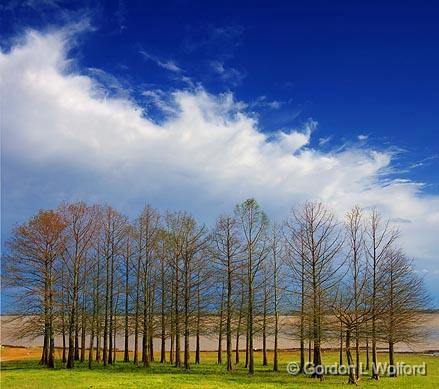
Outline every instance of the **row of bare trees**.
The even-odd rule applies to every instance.
[[[387,344],[390,365],[394,365],[394,347],[396,343],[414,341],[421,335],[417,324],[419,311],[427,307],[428,297],[422,282],[398,244],[398,231],[375,210],[367,213],[356,206],[341,221],[321,203],[308,203],[296,208],[281,223],[271,222],[254,198],[235,206],[234,212],[220,216],[212,229],[200,224],[187,212],[159,212],[148,205],[133,222],[111,207],[81,203],[62,204],[56,210],[40,211],[25,223],[14,228],[3,259],[3,284],[16,299],[16,320],[20,320],[20,336],[44,336],[41,364],[55,367],[55,338],[61,339],[62,363],[72,369],[77,361],[110,365],[115,363],[118,337],[123,334],[123,360],[147,367],[154,361],[154,338],[160,338],[160,361],[191,369],[190,341],[195,340],[195,363],[200,363],[203,336],[216,338],[218,342],[218,363],[222,363],[224,338],[227,371],[240,362],[240,350],[245,350],[245,366],[251,375],[254,371],[255,338],[262,339],[263,364],[268,365],[268,339],[273,338],[273,370],[278,371],[279,339],[282,334],[298,341],[300,352],[300,370],[304,371],[307,359],[317,366],[322,364],[321,346],[325,342],[340,341],[340,363],[345,353],[349,367],[349,383],[356,383],[360,375],[360,353],[371,356],[372,377],[378,379],[378,344]]]

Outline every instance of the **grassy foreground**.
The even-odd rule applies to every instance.
[[[220,388],[232,386],[244,386],[248,388],[270,388],[282,385],[295,388],[308,386],[317,387],[331,387],[346,384],[347,376],[326,376],[323,382],[304,376],[291,376],[286,371],[287,362],[295,362],[299,360],[297,352],[281,352],[280,357],[280,372],[274,373],[271,366],[263,367],[261,361],[261,353],[255,353],[256,371],[254,376],[249,376],[243,366],[235,366],[235,372],[227,373],[224,365],[220,366],[216,364],[216,353],[212,352],[202,353],[202,364],[198,365],[193,364],[190,372],[165,364],[154,362],[150,369],[137,368],[131,363],[118,362],[114,365],[104,368],[100,365],[95,364],[94,369],[89,371],[86,364],[77,363],[76,368],[72,370],[63,369],[60,365],[53,371],[38,365],[39,349],[15,349],[2,347],[1,384],[1,389],[14,388],[108,388],[117,387],[132,388],[151,387],[186,388],[191,387],[214,388]],[[382,377],[378,382],[370,380],[368,376],[363,376],[359,384],[361,387],[434,388],[439,387],[439,357],[433,356],[406,354],[397,354],[397,361],[409,364],[420,364],[425,362],[427,366],[427,376],[401,376],[396,378]],[[338,354],[333,352],[325,352],[323,356],[323,363],[327,365],[334,363],[338,360]],[[387,356],[383,354],[379,358],[384,362]],[[119,362],[122,356],[118,355]]]

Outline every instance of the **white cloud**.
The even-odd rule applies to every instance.
[[[328,136],[328,137],[319,138],[318,142],[320,147],[321,146],[322,146],[330,142],[332,138],[332,136]]]
[[[211,60],[210,65],[212,69],[216,74],[220,76],[223,81],[231,82],[233,84],[239,84],[245,76],[242,72],[235,68],[231,67],[225,67],[224,62],[218,61],[212,61]]]
[[[257,98],[251,105],[254,108],[268,108],[273,110],[277,110],[281,108],[281,106],[285,104],[286,102],[275,100],[268,100],[267,96],[263,95]],[[287,101],[290,102],[292,101]]]
[[[356,202],[364,207],[377,206],[400,226],[409,255],[428,260],[438,258],[437,234],[439,230],[439,198],[422,194],[422,185],[410,181],[392,180],[383,181],[383,175],[391,166],[393,153],[377,151],[356,145],[337,152],[325,153],[308,146],[316,123],[310,120],[303,128],[279,132],[270,137],[259,130],[257,118],[246,113],[230,93],[216,96],[208,93],[201,87],[175,91],[170,95],[157,91],[145,91],[146,96],[172,113],[163,123],[158,124],[142,116],[142,110],[134,101],[122,96],[102,96],[102,87],[91,74],[85,75],[72,71],[72,60],[67,57],[65,45],[68,40],[64,32],[43,34],[29,31],[23,43],[0,55],[1,90],[3,95],[2,121],[3,183],[4,191],[3,218],[9,224],[29,215],[40,207],[56,206],[59,200],[83,199],[91,201],[107,201],[134,215],[146,201],[162,208],[187,208],[207,222],[246,197],[254,195],[273,216],[280,216],[298,202],[308,199],[323,199],[341,215]]]
[[[162,68],[172,72],[179,73],[183,71],[183,69],[178,66],[174,60],[163,60],[158,57],[151,54],[143,50],[138,51],[145,59],[153,61],[156,65]]]
[[[281,148],[286,152],[295,153],[300,150],[309,143],[312,131],[317,127],[317,122],[311,120],[304,126],[304,130],[301,132],[294,130],[288,133],[281,131],[277,134],[277,140]]]

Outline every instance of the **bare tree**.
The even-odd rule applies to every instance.
[[[286,265],[291,271],[292,284],[295,289],[291,291],[293,296],[299,295],[299,318],[300,322],[299,329],[300,357],[299,372],[303,374],[305,367],[305,341],[307,336],[309,341],[308,347],[309,351],[309,362],[311,362],[311,346],[312,338],[310,335],[310,322],[307,318],[306,306],[309,306],[309,286],[307,277],[305,255],[305,234],[302,226],[296,226],[296,219],[293,217],[286,220],[284,230],[285,251],[282,257]]]
[[[191,303],[192,299],[193,279],[194,275],[193,268],[194,261],[206,242],[206,230],[204,226],[198,226],[194,218],[189,215],[185,215],[182,219],[183,245],[182,253],[183,265],[182,273],[183,277],[183,283],[184,319],[184,368],[188,370],[190,367],[190,351],[189,347],[190,331]]]
[[[168,212],[165,219],[168,244],[171,251],[170,265],[173,273],[173,289],[174,294],[173,299],[173,308],[174,312],[172,326],[175,338],[175,366],[179,368],[181,364],[180,345],[180,304],[181,296],[180,298],[181,280],[181,264],[183,252],[184,240],[183,225],[182,220],[186,215],[183,213],[174,213]]]
[[[380,325],[383,339],[388,343],[389,353],[390,376],[397,376],[397,370],[395,364],[394,345],[399,342],[411,342],[421,340],[425,334],[425,327],[422,326],[422,317],[419,312],[427,308],[430,300],[429,296],[425,289],[423,279],[416,274],[413,270],[412,262],[407,258],[401,249],[393,249],[388,254],[384,260],[380,265],[380,272],[384,274],[385,279],[383,283],[383,302],[385,306]]]
[[[219,316],[218,329],[218,338],[217,357],[217,362],[220,366],[222,363],[222,356],[223,330],[224,302],[224,298],[225,292],[224,281],[221,285],[220,302],[219,309],[219,313],[218,318]]]
[[[239,299],[238,316],[236,328],[236,333],[235,356],[235,364],[239,364],[240,360],[240,354],[239,343],[242,330],[243,318],[244,310],[245,306],[244,305],[246,297],[245,288],[245,272],[244,263],[240,263],[239,268],[240,271],[238,280],[240,285],[239,292]]]
[[[237,220],[232,216],[224,215],[217,220],[213,236],[215,252],[213,257],[220,274],[226,274],[226,335],[227,371],[233,370],[232,359],[232,319],[233,285],[235,279],[236,281],[236,270],[239,265],[239,255],[241,251],[241,244],[238,237],[237,224]]]
[[[138,232],[144,237],[142,238],[143,246],[141,251],[143,254],[141,257],[141,268],[143,292],[143,327],[142,350],[142,359],[144,367],[149,367],[150,363],[150,337],[152,337],[149,319],[150,315],[153,272],[154,261],[157,248],[157,241],[160,228],[160,215],[155,209],[148,205],[144,209],[139,218],[140,231]]]
[[[92,256],[92,272],[96,275],[91,279],[93,280],[92,305],[92,313],[90,321],[90,330],[89,349],[88,366],[91,370],[93,366],[93,357],[94,339],[96,334],[96,361],[100,362],[100,302],[101,272],[101,267],[100,234],[97,233],[94,245],[94,253]],[[102,214],[97,213],[96,229],[98,232],[101,227],[100,223]]]
[[[327,305],[326,302],[330,291],[337,283],[339,279],[337,274],[342,265],[342,261],[337,261],[337,256],[342,248],[343,240],[339,226],[333,214],[320,203],[307,203],[298,211],[294,211],[289,224],[289,230],[293,240],[297,244],[290,245],[299,257],[303,257],[305,274],[309,284],[309,300],[311,305],[313,352],[313,363],[315,367],[321,366],[321,353],[322,327],[324,315],[323,307]],[[313,376],[323,378],[317,369]]]
[[[347,307],[354,310],[354,317],[351,321],[354,327],[353,330],[355,338],[355,347],[356,359],[355,363],[356,369],[356,379],[360,378],[360,329],[362,324],[367,322],[368,316],[364,315],[365,305],[365,300],[367,297],[367,286],[368,276],[366,259],[364,253],[364,231],[363,212],[360,207],[355,206],[351,211],[347,213],[345,226],[347,235],[349,276],[351,284],[348,288],[351,292],[353,306]],[[352,376],[350,381],[356,381]]]
[[[334,314],[339,320],[341,327],[341,336],[345,330],[345,349],[347,361],[349,379],[348,383],[352,384],[356,384],[360,376],[360,352],[359,348],[360,332],[360,328],[368,322],[372,318],[370,314],[371,310],[368,302],[370,299],[368,287],[368,276],[366,260],[364,253],[364,225],[362,217],[362,210],[357,206],[347,213],[345,225],[347,246],[347,270],[345,274],[344,279],[339,285],[336,295],[337,301],[333,304]],[[355,342],[356,360],[354,364],[351,348],[351,342],[352,336],[355,336]]]
[[[160,284],[160,321],[161,331],[160,336],[161,338],[160,363],[166,363],[166,348],[167,326],[167,309],[168,307],[167,300],[169,296],[168,289],[166,282],[167,277],[169,277],[168,263],[170,254],[166,239],[166,232],[160,229],[159,234],[157,253],[159,258],[160,264],[160,272],[159,276]]]
[[[235,211],[236,217],[239,221],[245,247],[247,276],[247,306],[248,360],[248,365],[249,375],[254,373],[254,307],[254,285],[255,279],[259,272],[262,263],[268,254],[269,248],[267,236],[268,218],[254,199],[248,199],[241,204],[237,205]]]
[[[55,366],[54,358],[55,308],[55,286],[59,275],[57,271],[62,253],[65,247],[65,233],[66,223],[62,215],[53,211],[41,211],[25,224],[14,228],[11,239],[7,244],[9,253],[5,258],[5,264],[6,284],[21,291],[21,296],[28,307],[36,305],[39,313],[40,301],[43,308],[42,312],[44,327],[44,344],[40,363],[51,368]]]
[[[271,258],[272,262],[273,282],[273,289],[274,297],[273,301],[274,307],[274,348],[273,371],[278,371],[278,348],[279,326],[279,304],[280,300],[279,289],[279,283],[280,269],[279,258],[282,257],[282,246],[280,240],[280,231],[279,226],[275,223],[273,223],[271,237],[271,251],[272,253]]]
[[[169,363],[190,369],[189,340],[195,337],[195,363],[200,363],[203,336],[218,337],[218,364],[223,362],[223,342],[226,337],[227,370],[232,371],[232,338],[235,334],[235,364],[240,362],[240,339],[246,334],[246,366],[250,375],[254,373],[254,337],[262,338],[263,365],[268,365],[268,339],[274,333],[273,371],[279,371],[280,312],[289,299],[293,300],[289,307],[298,321],[296,336],[300,339],[300,365],[303,372],[308,344],[308,360],[318,367],[322,364],[321,345],[327,339],[340,341],[340,363],[347,359],[349,383],[357,384],[360,374],[360,345],[365,339],[367,361],[369,357],[369,338],[372,346],[373,378],[378,379],[376,350],[378,341],[388,343],[390,367],[395,367],[395,345],[399,342],[419,341],[425,334],[419,330],[420,311],[428,306],[429,298],[421,279],[413,269],[412,263],[395,244],[399,233],[374,210],[368,218],[358,206],[348,212],[343,224],[321,203],[307,203],[293,211],[285,222],[282,231],[274,222],[270,234],[268,218],[254,199],[249,199],[236,206],[234,214],[221,216],[210,233],[187,212],[168,212],[163,216],[148,205],[131,225],[128,218],[109,206],[89,206],[83,203],[62,204],[56,211],[41,211],[13,231],[3,263],[3,285],[15,295],[19,312],[21,336],[43,336],[41,363],[50,367],[55,367],[55,334],[62,336],[62,363],[67,362],[67,368],[73,368],[75,359],[83,361],[88,347],[88,368],[102,359],[104,366],[116,363],[116,344],[123,335],[124,362],[129,362],[129,336],[134,334],[134,364],[139,365],[139,337],[142,336],[141,350],[143,367],[148,367],[154,359],[154,336],[161,338],[160,363],[166,362],[166,342],[169,337]],[[314,377],[323,378],[317,369]]]
[[[262,343],[263,363],[262,361],[263,366],[268,366],[267,349],[267,343],[268,321],[268,304],[271,296],[269,290],[270,287],[269,282],[269,275],[270,271],[269,266],[270,265],[268,261],[264,261],[262,265],[262,283],[261,287],[262,291]],[[271,246],[270,249],[271,252]]]
[[[377,329],[377,324],[379,317],[379,312],[383,309],[379,304],[379,297],[380,289],[383,284],[383,275],[378,272],[380,265],[384,260],[392,247],[398,236],[398,232],[390,226],[389,221],[383,221],[377,210],[373,210],[367,222],[366,231],[367,241],[365,245],[371,272],[371,287],[372,291],[371,298],[371,313],[372,317],[371,322],[372,359],[372,378],[378,381],[379,375],[377,360],[377,340],[378,336]]]
[[[130,269],[132,258],[132,242],[133,230],[132,226],[127,226],[125,241],[124,266],[125,265],[125,317],[124,340],[124,362],[129,362],[129,310],[130,288]]]
[[[70,312],[68,334],[69,341],[67,363],[67,368],[74,368],[75,347],[78,343],[77,334],[78,334],[77,325],[78,316],[77,312],[78,308],[78,301],[80,282],[80,275],[83,264],[86,259],[87,252],[91,246],[95,232],[95,222],[96,208],[90,207],[83,203],[76,203],[72,204],[66,204],[61,207],[60,211],[67,223],[66,232],[66,248],[63,253],[65,263],[68,270],[71,281],[71,289]],[[76,341],[74,338],[76,333]]]

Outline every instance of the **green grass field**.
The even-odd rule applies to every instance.
[[[104,368],[100,365],[95,365],[93,370],[89,370],[86,364],[77,363],[75,370],[68,370],[59,366],[53,371],[38,365],[36,354],[21,358],[16,355],[14,360],[8,360],[1,363],[1,389],[14,388],[108,388],[117,387],[132,388],[151,387],[186,388],[191,387],[214,388],[220,388],[232,386],[242,386],[246,388],[270,388],[282,385],[294,388],[310,385],[314,387],[331,387],[346,384],[347,376],[326,376],[322,382],[306,376],[292,376],[286,373],[287,362],[298,361],[298,352],[282,352],[280,356],[280,372],[274,373],[271,366],[263,367],[261,361],[261,353],[256,353],[256,371],[254,376],[249,376],[243,366],[235,366],[235,372],[227,373],[224,365],[220,366],[216,364],[216,353],[211,353],[202,353],[202,364],[198,365],[193,364],[189,372],[169,365],[153,362],[150,369],[137,368],[131,363],[118,362],[113,366]],[[359,383],[361,387],[406,388],[439,388],[439,357],[408,354],[397,354],[397,361],[409,364],[420,364],[425,362],[427,366],[427,376],[402,376],[395,378],[381,377],[379,381],[373,381],[367,376],[363,376]],[[323,363],[327,365],[336,362],[339,354],[332,352],[325,352],[323,356]],[[386,359],[386,355],[381,354],[380,358],[383,363]],[[4,347],[1,354],[7,354]]]

